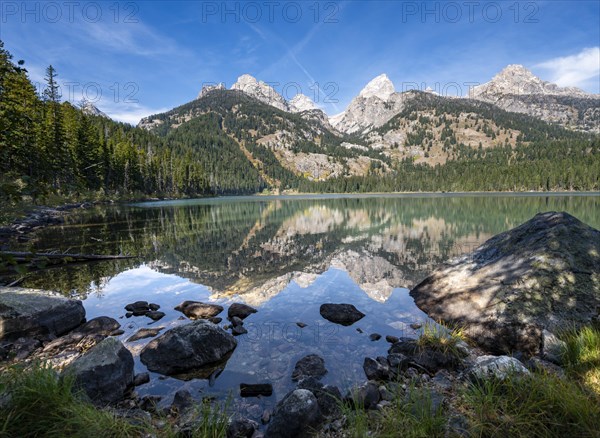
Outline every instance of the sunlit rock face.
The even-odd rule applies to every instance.
[[[471,253],[453,260],[436,270],[410,292],[418,306],[433,318],[461,325],[479,345],[495,353],[517,351],[537,353],[541,345],[543,330],[558,332],[568,327],[589,324],[597,315],[600,304],[600,232],[566,213],[549,212],[539,214],[520,226],[495,236]]]
[[[545,81],[537,77],[530,71],[521,65],[509,65],[499,73],[490,81],[481,85],[473,87],[470,93],[471,98],[491,103],[507,111],[524,113],[549,122],[558,123],[566,127],[595,132],[600,132],[600,95],[587,93],[580,89],[573,87],[560,87],[553,83]]]

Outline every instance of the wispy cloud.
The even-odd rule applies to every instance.
[[[573,86],[583,88],[588,88],[594,80],[597,88],[600,77],[600,47],[584,48],[577,54],[561,57],[554,58],[538,64],[534,67],[547,70],[550,81],[554,82],[561,86]]]
[[[318,32],[323,22],[319,22],[308,31],[301,40],[291,47],[281,38],[272,32],[266,31],[253,24],[249,24],[249,27],[265,41],[268,42],[274,42],[280,46],[285,50],[285,55],[270,65],[266,70],[276,70],[278,66],[288,59],[295,63],[305,76],[310,82],[311,86],[318,86],[321,96],[326,96],[327,94],[321,87],[319,83],[298,58],[297,56],[302,50],[313,38]],[[337,112],[339,109],[335,103],[331,103]],[[320,108],[322,106],[320,102],[316,102]],[[285,96],[289,98],[294,96]]]

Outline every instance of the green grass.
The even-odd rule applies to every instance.
[[[441,405],[434,409],[430,391],[425,388],[419,388],[412,385],[406,392],[401,390],[395,395],[391,405],[380,411],[368,411],[359,406],[353,407],[347,404],[341,404],[343,414],[346,419],[346,424],[344,430],[346,436],[353,438],[376,437],[394,438],[399,437],[414,438],[443,437],[446,421]]]
[[[587,326],[577,330],[573,329],[561,334],[560,338],[566,342],[566,348],[562,357],[562,363],[569,376],[580,381],[586,387],[595,393],[596,396],[600,397],[600,328],[597,326]]]
[[[0,377],[0,396],[8,400],[7,405],[0,410],[0,435],[11,437],[119,437],[131,437],[140,436],[143,431],[142,427],[133,425],[107,411],[99,410],[72,391],[73,382],[70,378],[59,379],[55,371],[43,365],[38,365],[27,369],[20,367],[12,367],[4,371]]]
[[[14,366],[4,370],[0,376],[0,437],[49,437],[98,438],[156,436],[162,438],[172,438],[180,436],[174,425],[167,421],[163,429],[156,431],[150,423],[140,422],[133,424],[109,411],[97,408],[87,401],[84,395],[73,391],[73,380],[68,377],[59,378],[57,373],[50,367],[40,364],[26,367]],[[227,404],[220,405],[203,402],[195,407],[195,413],[189,417],[194,419],[194,425],[191,431],[191,438],[225,438],[228,422]]]
[[[470,420],[472,436],[481,437],[597,437],[600,433],[600,405],[576,382],[545,373],[535,373],[530,376],[516,376],[500,381],[493,379],[471,383],[463,393],[463,406]]]
[[[417,346],[422,349],[428,348],[439,351],[445,354],[450,354],[458,358],[463,357],[462,353],[458,347],[458,342],[464,342],[465,337],[461,328],[449,328],[440,323],[436,324],[427,322],[424,326],[421,334],[417,340]]]

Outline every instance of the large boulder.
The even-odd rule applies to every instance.
[[[548,212],[540,214],[518,227],[493,237],[472,253],[455,259],[438,269],[410,292],[417,305],[433,319],[461,325],[468,336],[486,350],[498,354],[516,351],[537,354],[541,348],[544,329],[554,333],[566,327],[588,323],[597,316],[600,305],[600,231],[593,229],[567,213]]]
[[[311,436],[322,420],[322,416],[320,410],[317,399],[313,393],[306,389],[296,389],[285,396],[277,405],[274,411],[272,420],[265,434],[265,438],[290,438]]]
[[[140,354],[141,361],[147,366],[149,370],[163,374],[170,375],[185,373],[223,361],[237,346],[237,342],[233,336],[218,326],[205,320],[198,320],[189,324],[176,327],[149,342]]]
[[[352,304],[339,304],[327,303],[320,306],[320,315],[331,322],[346,326],[352,325],[366,315],[361,312]]]
[[[85,319],[85,311],[81,301],[68,299],[52,292],[31,289],[0,287],[0,340],[13,340],[23,337],[41,335],[59,336],[80,325]]]
[[[117,338],[109,337],[93,347],[88,352],[71,363],[63,371],[63,376],[68,375],[74,377],[75,388],[82,389],[95,405],[104,406],[120,401],[129,387],[133,385],[134,377],[134,361],[132,355]]]

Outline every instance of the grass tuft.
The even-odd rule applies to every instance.
[[[560,437],[567,436],[590,437],[597,436],[600,426],[600,405],[591,401],[589,395],[575,382],[560,378],[552,374],[536,373],[526,377],[520,376],[511,377],[502,381],[491,379],[470,383],[464,393],[464,408],[470,420],[472,436],[491,437]]]
[[[424,325],[422,333],[417,340],[417,344],[419,348],[423,349],[427,348],[441,352],[445,354],[449,354],[459,358],[464,356],[462,352],[458,346],[459,342],[464,342],[465,337],[461,328],[449,328],[441,324],[428,323]]]
[[[587,326],[580,329],[574,329],[567,331],[560,336],[562,340],[566,342],[566,347],[563,353],[562,362],[565,369],[570,376],[582,382],[582,384],[595,393],[596,396],[600,397],[600,328],[597,326]]]
[[[0,377],[0,396],[3,405],[0,411],[0,436],[35,437],[39,436],[50,437],[130,437],[139,436],[144,428],[135,426],[107,411],[98,409],[73,392],[73,380],[69,378],[59,378],[57,374],[51,367],[39,364],[26,369],[16,365],[5,370]]]

